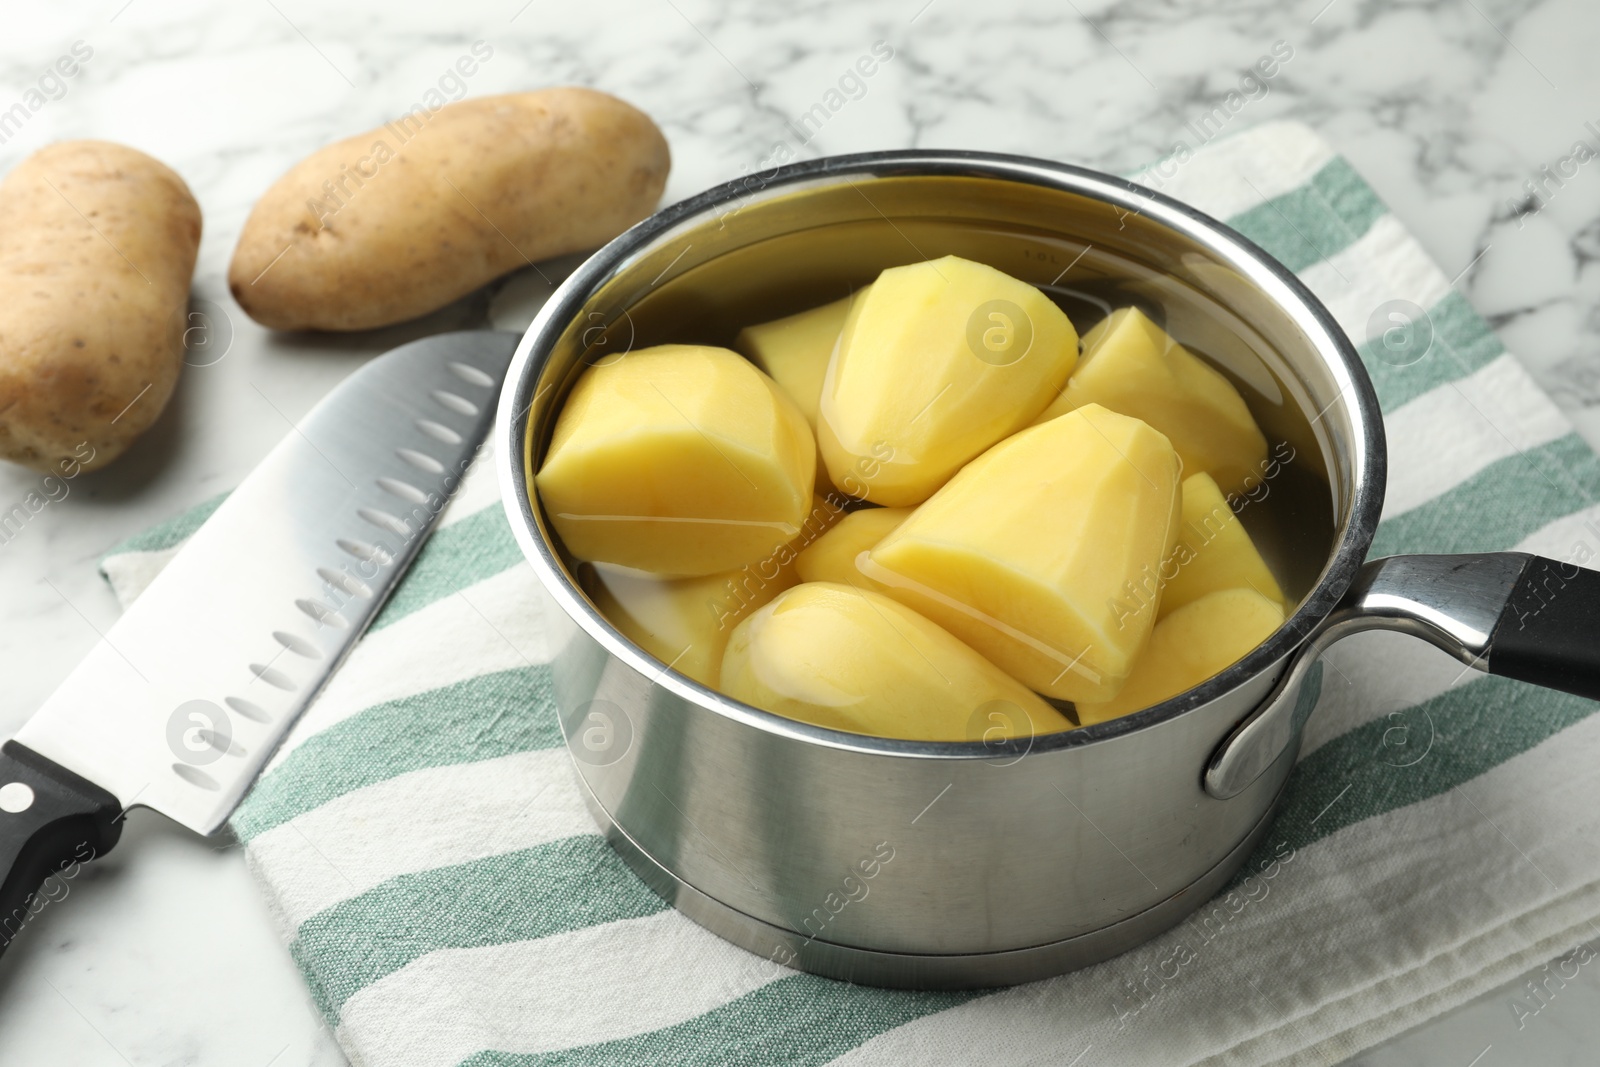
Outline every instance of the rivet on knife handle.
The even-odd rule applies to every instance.
[[[121,808],[115,796],[16,742],[0,745],[0,952],[4,952],[32,918],[65,892],[46,882],[53,879],[63,888],[76,875],[79,866],[108,852],[121,836]]]

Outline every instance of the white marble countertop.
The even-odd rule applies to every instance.
[[[51,140],[87,136],[121,141],[160,157],[188,180],[206,214],[195,293],[221,308],[233,336],[225,359],[186,371],[169,411],[127,457],[104,472],[82,477],[0,549],[0,737],[10,733],[61,680],[117,614],[94,562],[114,542],[237,483],[303,412],[362,360],[413,336],[482,322],[491,309],[485,293],[408,326],[352,337],[274,337],[245,318],[227,294],[224,270],[253,199],[294,161],[328,141],[378,125],[408,107],[475,40],[495,50],[466,88],[475,95],[578,82],[613,91],[649,111],[665,129],[675,155],[669,202],[755,167],[784,132],[874,40],[889,41],[896,55],[803,149],[805,155],[905,146],[977,148],[1055,157],[1116,172],[1155,159],[1277,39],[1296,50],[1267,95],[1248,104],[1250,121],[1292,116],[1313,124],[1354,162],[1461,288],[1593,442],[1600,443],[1600,163],[1582,168],[1534,215],[1518,219],[1525,184],[1583,140],[1600,146],[1600,11],[1591,0],[1067,0],[793,0],[782,5],[704,0],[463,0],[447,5],[356,0],[334,5],[278,0],[223,5],[167,0],[48,3],[7,3],[0,19],[0,111],[12,105],[77,41],[93,51],[76,76],[0,146],[0,172]],[[0,1063],[295,1065],[343,1063],[258,901],[236,846],[193,838],[149,813],[133,814],[121,848],[80,877],[70,899],[24,936],[0,966]],[[1600,1034],[1600,986],[1576,982],[1522,1034],[1501,991],[1362,1056],[1359,1064],[1589,1063]],[[20,500],[38,486],[35,474],[0,468],[0,501]]]

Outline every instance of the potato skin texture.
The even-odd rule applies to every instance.
[[[427,117],[425,111],[327,146],[298,163],[263,195],[244,226],[228,274],[233,296],[253,319],[274,329],[362,330],[404,321],[437,309],[513,269],[552,256],[598,246],[655,210],[671,163],[665,138],[647,115],[609,94],[581,88],[558,88],[453,102]]]
[[[180,175],[148,155],[119,144],[84,140],[52,144],[20,163],[0,184],[0,324],[0,456],[46,473],[71,476],[109,464],[157,419],[172,394],[182,365],[185,316],[202,227],[200,208]]]

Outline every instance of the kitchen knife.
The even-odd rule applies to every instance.
[[[44,879],[104,853],[119,840],[122,814],[133,805],[151,808],[204,835],[221,827],[301,712],[310,704],[380,608],[460,484],[491,424],[501,380],[519,338],[515,334],[472,330],[430,337],[396,348],[353,374],[315,407],[227,499],[0,753],[0,952],[42,905]]]

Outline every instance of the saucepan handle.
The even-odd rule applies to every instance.
[[[58,899],[79,865],[106,853],[120,839],[121,809],[116,797],[13,740],[0,747],[0,952],[4,951],[27,924],[52,900]],[[53,890],[52,877],[63,887]]]
[[[1487,659],[1488,672],[1600,700],[1600,572],[1537,556],[1527,556],[1526,565],[1506,602],[1490,638]]]
[[[1232,798],[1257,779],[1295,741],[1315,701],[1303,683],[1325,648],[1351,633],[1375,629],[1398,630],[1426,640],[1476,669],[1600,700],[1600,572],[1526,553],[1492,553],[1472,555],[1411,555],[1380,558],[1366,563],[1343,599],[1318,627],[1269,697],[1227,736],[1209,760],[1202,779],[1206,792],[1219,799]]]

